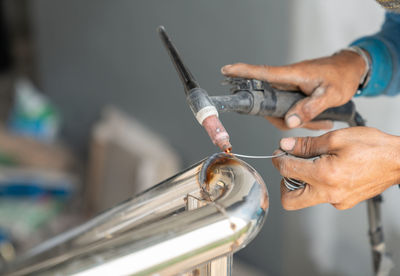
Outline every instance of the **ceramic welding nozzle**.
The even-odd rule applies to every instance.
[[[187,97],[187,101],[190,107],[198,122],[204,127],[211,139],[214,144],[219,147],[222,151],[226,152],[230,152],[232,147],[229,140],[229,135],[223,126],[218,117],[218,112],[212,101],[205,90],[199,87],[189,90]]]

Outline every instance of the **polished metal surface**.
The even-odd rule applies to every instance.
[[[228,254],[230,255],[223,256],[201,265],[187,272],[179,275],[182,276],[231,276],[232,264],[233,258],[232,254]],[[199,198],[191,197],[187,197],[187,210],[193,210],[199,208],[206,205],[208,201],[205,201]]]
[[[247,164],[231,155],[220,153],[210,157],[168,179],[145,192],[124,202],[78,227],[51,239],[21,256],[2,271],[4,275],[173,275],[183,272],[189,271],[193,268],[210,261],[233,253],[247,245],[256,235],[265,221],[269,203],[268,195],[265,184],[256,171]],[[188,210],[188,202],[193,198],[201,203],[199,208]]]

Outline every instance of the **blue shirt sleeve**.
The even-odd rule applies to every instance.
[[[360,47],[368,52],[371,58],[372,66],[371,65],[370,79],[366,87],[364,87],[359,95],[366,96],[375,96],[383,94],[392,96],[400,93],[400,13],[387,13],[385,19],[384,23],[380,31],[374,35],[363,37],[350,44],[355,45]]]

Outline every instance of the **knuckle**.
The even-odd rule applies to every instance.
[[[325,94],[326,95],[326,99],[329,103],[330,106],[335,106],[343,104],[347,101],[344,96],[340,91],[333,87],[328,87]]]
[[[281,175],[284,176],[288,176],[288,167],[287,162],[286,162],[282,160],[280,162],[279,160],[278,166],[278,170],[279,170]]]
[[[374,128],[369,129],[371,130],[370,138],[371,137],[377,137],[375,138],[382,137],[380,136],[384,133],[378,129]]]
[[[334,187],[329,190],[328,197],[329,202],[333,204],[344,204],[344,200],[346,193],[344,189],[339,187]]]
[[[308,136],[303,138],[302,137],[301,144],[301,153],[304,155],[310,155],[312,153],[313,149],[313,137]]]
[[[301,111],[303,115],[303,117],[305,121],[309,121],[313,119],[322,112],[329,107],[325,102],[324,99],[326,97],[313,97],[301,107]]]
[[[341,210],[346,210],[354,207],[357,203],[358,202],[347,201],[343,201],[343,202],[335,204],[332,204],[336,209]]]
[[[261,65],[260,64],[260,68],[265,69],[263,70],[267,71],[271,68],[267,65],[265,64]]]
[[[302,69],[301,69],[302,67],[297,66],[294,64],[289,64],[281,67],[284,68],[285,71],[291,74],[298,75],[296,76],[302,77]]]
[[[323,184],[327,184],[331,182],[330,178],[330,174],[329,177],[326,173],[326,169],[322,166],[316,165],[313,170],[312,173],[311,177],[317,181],[318,183]]]
[[[272,68],[268,65],[262,64],[264,65],[261,65],[259,66],[260,70],[263,75],[268,75],[270,72],[270,68]]]
[[[349,207],[345,204],[331,204],[338,210],[345,210],[351,208]]]
[[[310,75],[311,72],[312,74],[314,70],[313,61],[314,60],[303,60],[303,61],[295,63],[288,65],[285,66],[295,70],[301,75],[303,71],[306,75]]]
[[[327,95],[329,91],[327,88],[328,87],[322,86],[318,86],[313,92],[311,97],[314,99],[322,98],[323,97]]]
[[[335,187],[336,182],[335,177],[336,173],[334,168],[326,168],[322,169],[321,167],[320,172],[321,180],[327,185],[333,187]]]
[[[330,187],[332,186],[332,182],[330,177],[325,174],[327,173],[322,173],[321,175],[321,173],[317,175],[319,178],[319,183],[325,186]]]
[[[315,101],[310,101],[302,106],[301,111],[303,115],[303,122],[307,122],[313,119],[315,110]]]
[[[329,148],[334,146],[337,145],[339,139],[338,136],[338,132],[334,131],[333,131],[326,133],[324,139],[325,137],[325,143],[328,147]]]

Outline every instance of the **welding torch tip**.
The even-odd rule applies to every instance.
[[[216,146],[218,146],[221,150],[222,151],[226,153],[230,153],[232,150],[232,146],[229,140],[229,135],[228,137],[216,140],[215,142]]]
[[[213,143],[221,149],[221,151],[228,152],[230,152],[232,148],[229,135],[216,115],[213,115],[208,117],[204,120],[202,124],[209,136]]]
[[[223,145],[222,149],[225,153],[230,154],[231,154],[232,148],[231,144],[230,144],[228,140],[228,144],[230,145],[224,146]]]
[[[229,140],[229,136],[225,136],[225,138],[220,139],[216,141],[216,144],[221,150],[222,151],[228,154],[230,154],[232,150],[232,146]]]

